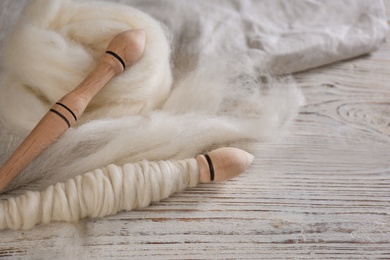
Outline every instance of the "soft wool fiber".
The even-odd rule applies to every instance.
[[[196,67],[190,72],[181,74],[175,85],[174,91],[169,93],[172,82],[169,45],[164,31],[158,22],[147,15],[131,7],[100,2],[76,2],[65,0],[40,0],[29,4],[14,32],[6,42],[4,68],[0,87],[1,95],[0,107],[2,124],[1,138],[3,147],[8,147],[1,157],[5,159],[54,102],[78,84],[96,64],[99,57],[114,34],[127,29],[140,28],[146,31],[146,45],[144,54],[139,62],[123,74],[112,80],[92,101],[76,127],[70,130],[26,170],[11,183],[9,189],[38,180],[44,186],[58,182],[112,163],[121,164],[142,160],[181,159],[191,157],[212,145],[243,139],[259,139],[277,136],[293,118],[303,100],[292,79],[277,79],[260,70],[247,55],[208,54],[199,56]]]
[[[130,7],[97,2],[91,3],[81,3],[69,1],[62,1],[43,0],[34,2],[28,6],[14,32],[9,38],[5,46],[5,52],[3,65],[5,71],[1,79],[0,109],[5,120],[14,128],[20,130],[31,130],[52,105],[60,98],[78,85],[96,65],[98,60],[115,34],[125,30],[142,28],[148,37],[142,59],[125,73],[111,81],[92,101],[80,120],[79,124],[95,119],[104,118],[115,118],[147,112],[159,106],[166,98],[170,90],[172,81],[169,59],[170,49],[163,31],[159,23],[144,13]]]

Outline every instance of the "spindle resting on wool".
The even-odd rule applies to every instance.
[[[214,150],[205,155],[199,155],[195,158],[183,160],[151,162],[144,160],[137,163],[120,166],[111,164],[106,167],[74,177],[65,182],[50,186],[42,191],[29,191],[22,195],[4,200],[0,202],[0,229],[30,229],[39,223],[45,224],[54,221],[76,221],[82,218],[89,217],[93,218],[106,216],[122,211],[128,211],[133,209],[146,207],[152,202],[156,202],[188,187],[193,187],[200,183],[206,183],[212,181],[222,181],[233,178],[246,170],[253,160],[253,155],[239,149],[226,147]]]
[[[0,169],[0,192],[23,170],[45,150],[53,143],[69,128],[76,123],[77,119],[83,114],[89,103],[98,92],[116,75],[121,73],[128,67],[136,63],[141,57],[144,51],[145,43],[145,31],[139,30],[127,30],[116,35],[110,42],[98,65],[76,88],[65,95],[51,108],[30,133]]]

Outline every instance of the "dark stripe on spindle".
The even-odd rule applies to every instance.
[[[68,128],[70,128],[70,124],[66,117],[59,112],[53,109],[50,109],[49,111],[54,113],[56,114],[65,121],[68,126]]]
[[[106,53],[111,55],[117,59],[122,65],[124,70],[126,68],[125,63],[120,56],[115,53],[111,51],[106,51]]]
[[[77,121],[77,117],[76,116],[71,109],[70,109],[65,105],[59,102],[56,103],[56,104],[61,106],[67,110],[67,111],[71,113],[75,120],[76,121]]]
[[[211,159],[209,155],[207,154],[204,155],[208,163],[210,172],[210,180],[213,181],[214,181],[215,177],[213,164]]]

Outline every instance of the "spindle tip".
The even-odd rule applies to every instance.
[[[145,31],[140,29],[131,29],[133,30],[128,30],[120,33],[115,36],[110,42],[106,50],[106,54],[114,56],[121,63],[120,67],[122,72],[126,67],[129,67],[136,63],[141,57],[144,51],[145,47],[146,38]]]
[[[228,147],[224,147],[212,151],[204,155],[198,155],[196,159],[198,163],[200,171],[200,176],[199,181],[202,183],[214,182],[218,182],[228,180],[233,178],[237,176],[246,171],[246,170],[251,164],[253,162],[254,156],[243,150],[236,148]]]

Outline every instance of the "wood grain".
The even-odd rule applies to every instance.
[[[390,67],[390,43],[386,42],[378,51],[366,56],[316,69],[295,75],[306,96],[307,101],[289,135],[279,143],[253,146],[243,142],[237,144],[255,154],[255,162],[248,172],[227,183],[206,184],[179,194],[143,210],[128,212],[101,219],[80,222],[77,226],[64,223],[41,226],[29,232],[0,231],[0,257],[13,259],[24,258],[36,259],[93,258],[176,259],[390,259]],[[0,4],[0,21],[5,21],[16,12],[19,1],[3,0]],[[0,23],[1,30],[8,26]]]

